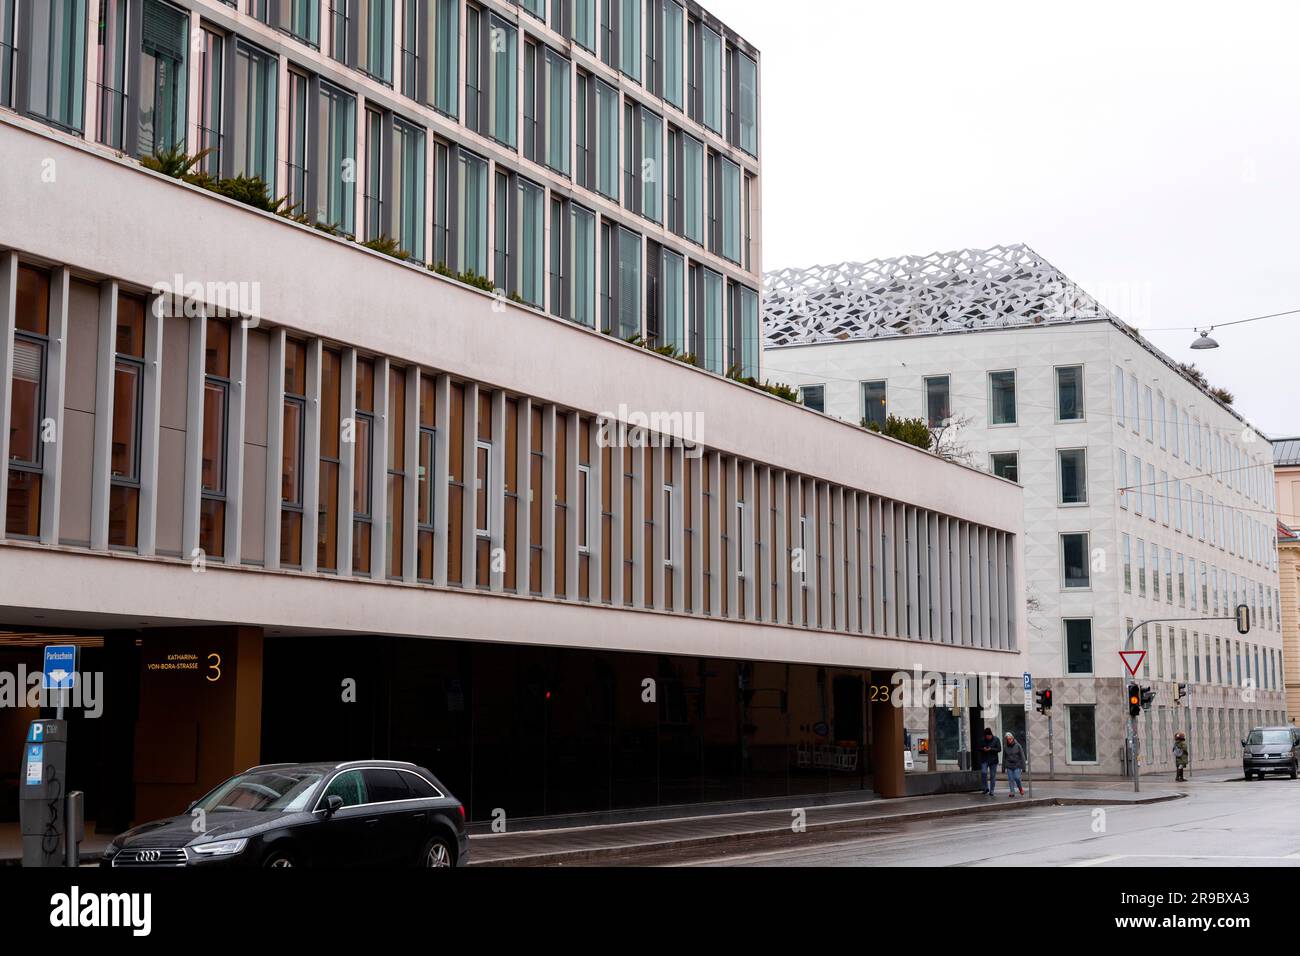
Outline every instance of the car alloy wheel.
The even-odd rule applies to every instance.
[[[290,868],[295,865],[291,857],[285,854],[281,853],[275,855],[266,862],[265,866],[269,868]]]
[[[435,838],[430,844],[426,852],[424,866],[430,868],[451,868],[452,862],[449,847],[442,841]]]

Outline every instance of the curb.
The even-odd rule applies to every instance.
[[[740,832],[606,847],[538,853],[470,863],[470,867],[539,867],[598,862],[613,862],[646,854],[742,843],[748,841],[768,841],[793,834],[788,826]],[[1021,809],[1057,806],[1142,806],[1183,799],[1187,794],[1178,792],[1134,800],[1110,798],[1087,799],[1078,797],[1045,797],[1013,803],[981,804],[965,807],[921,811],[809,825],[804,832],[825,833],[853,830],[866,830],[924,820],[998,812],[1011,812]]]

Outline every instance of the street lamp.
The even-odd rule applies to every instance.
[[[1213,328],[1212,326],[1211,329],[1200,332],[1200,338],[1195,340],[1190,347],[1193,350],[1207,350],[1216,349],[1220,347],[1219,343],[1208,335]]]

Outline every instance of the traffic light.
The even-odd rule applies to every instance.
[[[1188,685],[1185,683],[1176,684],[1175,703],[1180,705],[1187,694],[1187,689]]]
[[[1236,626],[1239,633],[1244,635],[1249,633],[1251,624],[1251,617],[1249,605],[1241,604],[1236,607],[1235,612]]]
[[[1142,696],[1140,688],[1135,682],[1128,686],[1128,695],[1129,713],[1131,717],[1136,717],[1141,713],[1142,707]]]
[[[1154,702],[1156,695],[1156,691],[1151,687],[1141,688],[1141,705],[1143,710],[1150,710]]]
[[[1051,710],[1052,704],[1052,692],[1049,688],[1036,692],[1036,710],[1041,714],[1046,714]]]

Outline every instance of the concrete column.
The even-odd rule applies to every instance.
[[[611,548],[610,562],[611,570],[611,603],[622,607],[626,602],[624,576],[624,566],[628,517],[625,505],[625,457],[627,450],[620,439],[612,439],[611,458]],[[617,428],[619,423],[611,422],[611,429]]]
[[[353,567],[353,545],[356,450],[356,392],[357,356],[354,349],[346,348],[341,352],[340,373],[340,427],[337,523],[336,527],[337,549],[337,572],[340,577],[351,577]]]
[[[722,527],[725,531],[727,549],[725,558],[727,571],[723,584],[725,589],[727,616],[733,620],[741,617],[739,602],[739,575],[742,532],[738,516],[738,503],[741,499],[740,476],[738,462],[735,456],[727,459],[723,465],[725,480],[721,486],[725,490],[721,500],[722,516]]]
[[[775,544],[773,540],[772,517],[772,472],[768,466],[758,466],[755,471],[756,481],[756,495],[758,525],[761,529],[761,546],[759,553],[756,579],[756,606],[758,619],[768,623],[773,621],[772,607],[773,561]]]
[[[206,339],[207,317],[201,313],[189,319],[189,347],[187,359],[187,397],[182,529],[182,555],[187,560],[193,560],[199,547],[202,488],[202,457],[204,416],[203,411],[206,371]]]
[[[317,571],[320,510],[320,463],[322,439],[321,430],[323,343],[318,337],[307,342],[303,449],[302,532],[301,570],[310,574]]]
[[[166,304],[156,295],[149,298],[145,312],[145,342],[142,386],[139,519],[137,551],[141,556],[153,556],[156,551],[157,507],[158,497],[158,472],[160,452],[162,354],[164,322],[162,315]]]
[[[745,549],[745,586],[744,615],[747,620],[753,621],[757,619],[757,602],[756,587],[760,577],[758,565],[761,560],[758,544],[761,539],[756,533],[762,513],[759,505],[755,479],[755,464],[751,461],[746,462],[740,473],[743,480],[746,505],[744,517],[746,522],[738,543]]]
[[[851,633],[859,633],[861,629],[859,600],[860,564],[861,558],[859,532],[859,497],[857,491],[847,491],[844,495],[844,502],[842,510],[844,517],[846,556],[845,581],[845,590],[846,612],[843,627]]]
[[[557,560],[563,561],[566,569],[566,600],[577,601],[579,594],[579,568],[578,535],[579,516],[578,489],[580,418],[578,412],[568,412],[566,438],[566,480],[568,506],[566,516],[566,547],[564,555],[557,556]]]
[[[832,496],[830,486],[824,482],[817,486],[815,498],[818,510],[818,525],[821,544],[819,549],[818,584],[819,609],[818,620],[818,628],[826,630],[833,630],[833,600],[832,587],[835,558],[835,544],[832,517]]]
[[[555,598],[556,539],[555,530],[556,496],[556,409],[554,405],[547,405],[542,407],[542,441],[543,457],[540,502],[542,531],[541,583],[540,592],[546,598]]]
[[[811,563],[808,553],[811,543],[804,540],[803,529],[803,512],[804,506],[803,483],[804,479],[799,474],[790,474],[788,479],[791,499],[789,519],[791,556],[792,555],[790,580],[791,598],[791,618],[789,623],[795,626],[803,626],[805,622],[804,596],[807,592],[806,583],[815,566]],[[796,549],[800,549],[798,556],[800,571],[794,570],[794,554]]]
[[[706,534],[706,527],[703,519],[704,509],[704,474],[703,461],[707,452],[700,448],[698,456],[687,459],[687,467],[691,468],[692,484],[692,532],[690,545],[692,552],[692,575],[689,585],[691,589],[691,612],[696,615],[704,614],[704,545]]]
[[[375,420],[371,474],[371,580],[382,581],[387,579],[389,544],[387,529],[387,483],[389,415],[389,360],[385,357],[376,357],[374,361],[375,403]]]
[[[491,407],[492,422],[491,479],[488,492],[491,559],[489,563],[490,569],[497,564],[496,555],[504,555],[505,539],[505,527],[506,397],[504,392],[498,390],[492,394]],[[502,571],[490,570],[490,587],[493,592],[500,593],[504,591],[504,562],[501,562]]]
[[[711,505],[708,527],[705,529],[710,558],[710,592],[709,613],[715,617],[720,617],[722,612],[722,595],[726,582],[722,573],[722,536],[724,504],[722,500],[722,466],[721,455],[717,452],[705,452],[709,456],[710,468],[709,492]]]
[[[111,477],[112,432],[116,327],[118,288],[116,281],[106,280],[100,284],[98,327],[94,449],[92,462],[91,491],[91,523],[90,538],[92,550],[108,550],[109,504]]]
[[[0,516],[7,515],[8,469],[12,412],[12,379],[16,314],[17,256],[11,252],[0,253],[0,468],[4,469],[0,476]],[[6,522],[0,519],[0,541],[4,538],[6,531]]]
[[[48,348],[46,357],[43,434],[46,422],[52,422],[54,441],[44,443],[42,451],[41,540],[45,544],[57,545],[59,541],[59,508],[62,491],[61,477],[62,473],[68,327],[68,309],[70,285],[70,273],[67,267],[53,269],[51,274],[48,322]],[[0,397],[0,404],[8,405],[11,393],[7,378],[0,378],[0,385],[4,390]],[[8,462],[8,448],[0,462]],[[0,486],[6,482],[0,475]]]
[[[665,589],[665,559],[668,536],[671,532],[667,512],[664,506],[665,464],[665,455],[673,453],[671,448],[653,447],[646,452],[649,458],[651,498],[654,508],[655,521],[651,545],[651,571],[652,585],[651,606],[659,610],[666,610]]]
[[[889,699],[873,701],[868,705],[871,709],[872,738],[870,744],[872,750],[873,788],[882,797],[906,797],[906,780],[903,768],[903,708],[895,707]],[[886,674],[872,674],[872,684],[887,680]]]
[[[409,366],[406,372],[405,437],[405,450],[403,469],[405,473],[403,509],[403,547],[402,552],[403,580],[410,584],[418,580],[419,509],[419,464],[421,379],[428,373],[422,373],[418,366]]]
[[[680,614],[685,612],[687,592],[692,583],[685,578],[685,519],[686,507],[684,495],[686,469],[694,463],[686,457],[685,448],[675,444],[668,452],[672,457],[673,464],[672,501],[673,520],[667,536],[672,559],[673,593],[672,611]]]
[[[531,510],[539,506],[538,491],[531,486],[532,401],[526,397],[519,397],[518,402],[516,484],[519,495],[519,504],[516,517],[516,579],[517,593],[527,596],[536,582],[531,582]]]
[[[772,611],[771,621],[776,624],[790,624],[788,611],[789,605],[790,567],[788,477],[786,471],[780,471],[774,476],[775,524],[775,604]]]
[[[248,367],[248,326],[244,320],[231,322],[231,356],[229,405],[227,418],[226,477],[225,561],[226,565],[238,565],[241,560],[245,430],[247,406],[246,380]]]
[[[462,539],[459,545],[462,549],[462,585],[467,591],[477,587],[477,523],[476,504],[477,484],[480,477],[477,472],[478,394],[478,386],[474,383],[465,383],[463,390],[463,459],[464,493],[462,501]],[[449,547],[456,546],[457,542],[449,542]]]
[[[647,480],[647,451],[643,443],[631,447],[632,459],[632,504],[629,529],[632,555],[632,606],[639,608],[646,608],[645,581],[645,484]]]
[[[587,517],[589,532],[588,539],[589,561],[589,601],[594,605],[600,605],[605,597],[603,590],[603,571],[605,556],[603,538],[603,451],[599,419],[594,419],[590,427],[588,457],[589,455],[588,512]]]
[[[267,435],[264,539],[264,567],[268,570],[278,570],[280,566],[281,540],[281,490],[284,443],[284,402],[286,334],[283,328],[269,330],[267,401]]]

